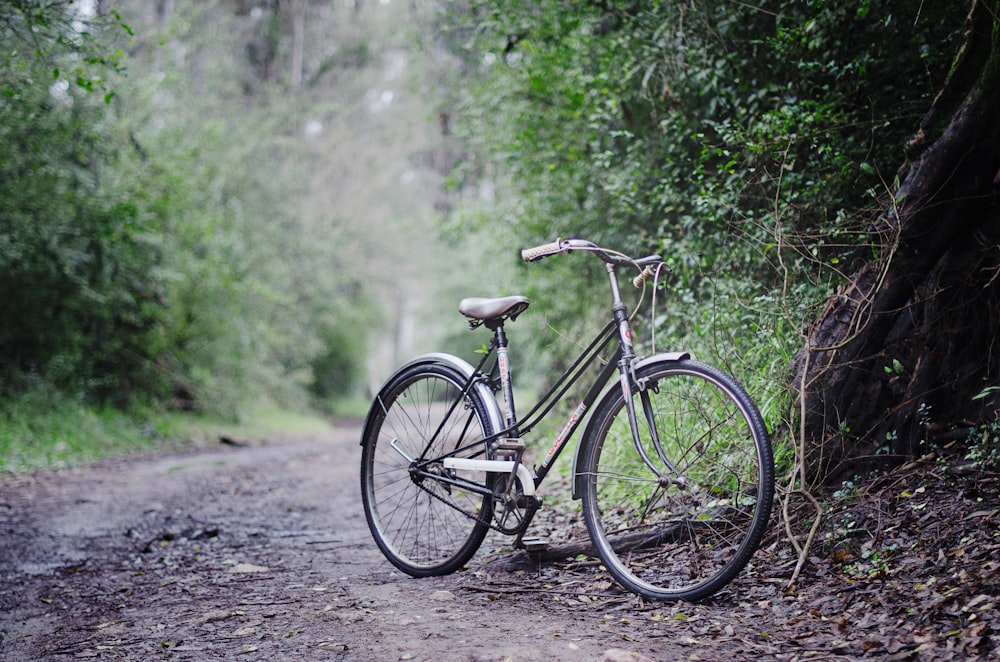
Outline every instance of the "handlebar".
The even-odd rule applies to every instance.
[[[643,284],[656,278],[656,269],[651,265],[647,265],[642,270],[632,281],[634,287],[641,288]]]
[[[617,266],[631,266],[640,270],[640,274],[633,279],[633,285],[638,288],[656,277],[658,265],[662,265],[664,261],[660,255],[652,255],[640,258],[631,258],[614,250],[602,248],[590,241],[579,239],[557,239],[552,242],[521,250],[522,259],[527,262],[536,261],[552,255],[580,250],[591,252],[607,263]]]
[[[557,239],[556,241],[529,248],[522,249],[521,254],[524,261],[529,262],[536,261],[544,258],[564,251],[568,252],[568,248],[564,249],[563,244],[563,240]],[[569,243],[568,239],[565,243]]]

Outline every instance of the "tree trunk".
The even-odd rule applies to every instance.
[[[835,479],[871,464],[872,456],[907,457],[937,428],[958,423],[963,418],[995,416],[1000,399],[972,398],[1000,380],[1000,348],[994,345],[1000,329],[1000,216],[997,199],[1000,188],[1000,56],[996,39],[1000,0],[985,1],[973,1],[964,42],[949,78],[910,145],[894,199],[872,229],[872,245],[878,248],[879,258],[862,266],[826,305],[792,364],[793,385],[800,399],[802,458],[812,479]]]
[[[307,0],[293,0],[291,4],[292,39],[291,70],[291,87],[296,90],[301,87],[303,79],[305,27],[305,15],[307,7]]]

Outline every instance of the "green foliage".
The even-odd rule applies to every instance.
[[[354,389],[360,376],[360,368],[355,357],[365,354],[359,347],[359,337],[349,335],[344,328],[330,327],[324,337],[324,353],[316,358],[312,363],[313,379],[310,391],[318,398],[324,400],[349,395]]]
[[[133,97],[122,100],[122,122],[148,155],[140,166],[147,178],[154,214],[165,221],[164,250],[169,267],[159,273],[164,293],[165,314],[162,332],[167,342],[158,358],[161,367],[198,410],[235,415],[264,399],[302,407],[309,392],[326,395],[331,386],[327,372],[332,361],[340,361],[342,392],[357,385],[353,378],[363,361],[363,342],[348,347],[341,338],[363,337],[359,330],[370,318],[369,308],[362,303],[365,293],[355,276],[334,268],[345,251],[337,242],[321,237],[291,202],[305,195],[306,175],[297,145],[288,142],[286,133],[301,122],[302,111],[264,86],[244,100],[245,82],[233,75],[243,57],[241,41],[219,37],[216,26],[228,19],[215,6],[179,5],[169,23],[148,38],[175,39],[196,54],[197,70],[172,72],[161,65],[163,54],[153,51],[150,60],[132,62],[133,78],[145,78]],[[239,113],[225,112],[235,102],[242,108]],[[198,92],[207,86],[216,92],[210,97]],[[182,99],[187,108],[175,108]]]
[[[5,398],[0,406],[0,472],[23,472],[50,466],[70,466],[130,451],[177,442],[181,437],[180,429],[170,421],[147,412],[127,414],[118,409],[86,405],[44,384],[36,383],[19,395]]]
[[[51,62],[73,55],[59,39],[52,39],[51,50],[24,56],[11,16],[4,16],[7,40],[0,75],[2,118],[0,125],[0,279],[0,295],[5,303],[5,314],[0,322],[0,376],[7,391],[20,389],[24,378],[37,375],[68,391],[127,397],[134,382],[143,380],[151,330],[156,321],[155,290],[148,271],[158,260],[155,246],[146,240],[156,225],[133,203],[134,183],[118,178],[116,171],[121,165],[121,151],[101,126],[107,109],[103,99],[91,93],[96,87],[80,72],[73,83],[62,78]],[[35,40],[46,35],[34,29]]]
[[[302,110],[264,85],[249,85],[245,45],[225,24],[236,19],[222,5],[179,2],[168,20],[154,25],[140,11],[126,23],[119,14],[87,18],[71,3],[18,2],[0,4],[0,291],[7,313],[0,322],[0,378],[7,398],[35,389],[39,383],[71,395],[74,402],[121,406],[168,405],[236,417],[263,401],[304,406],[310,392],[330,391],[329,365],[339,360],[337,390],[349,389],[363,359],[364,343],[343,343],[373,318],[357,276],[332,269],[343,250],[335,241],[321,242],[293,204],[305,187],[298,146],[286,136],[301,122]],[[125,56],[114,39],[132,37],[127,78],[121,78]]]
[[[88,93],[100,92],[107,103],[115,94],[108,78],[124,71],[122,63],[124,53],[117,43],[132,35],[132,29],[114,9],[104,16],[87,15],[83,6],[70,2],[53,2],[49,0],[8,0],[0,4],[0,36],[3,44],[0,51],[4,59],[4,95],[16,96],[19,88],[30,89],[38,81],[33,77],[39,72],[41,79],[64,83],[71,84]],[[40,65],[43,71],[37,72],[33,65]]]
[[[782,375],[815,304],[828,296],[831,284],[872,252],[866,243],[865,222],[892,184],[905,145],[947,74],[964,15],[950,3],[789,0],[766,3],[700,2],[572,3],[558,0],[461,3],[452,13],[449,35],[474,83],[457,99],[464,135],[497,163],[510,191],[495,213],[513,225],[523,245],[560,236],[581,236],[634,253],[661,252],[674,270],[669,290],[661,295],[667,311],[644,328],[648,340],[656,332],[658,348],[682,346],[748,380],[755,397],[774,403],[771,424],[784,406]],[[562,293],[558,319],[577,315],[580,300],[594,299],[586,284],[575,290],[560,267],[552,267],[548,289]],[[472,185],[489,170],[480,162],[467,162],[455,171],[455,188]]]
[[[967,443],[966,459],[972,461],[978,470],[994,470],[1000,467],[1000,419],[995,419],[978,427],[970,434]]]

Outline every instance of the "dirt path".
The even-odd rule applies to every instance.
[[[987,554],[976,577],[939,571],[953,583],[924,586],[927,600],[941,598],[935,610],[915,609],[911,599],[921,591],[916,573],[847,574],[835,559],[814,558],[807,570],[808,583],[794,594],[782,592],[795,561],[790,547],[777,535],[742,576],[708,604],[650,605],[617,588],[593,562],[569,562],[511,571],[511,554],[497,551],[508,541],[491,537],[470,569],[448,577],[417,580],[399,574],[382,558],[368,534],[358,494],[359,429],[344,425],[325,435],[122,460],[79,469],[0,479],[0,656],[3,660],[130,659],[215,660],[353,659],[362,660],[528,660],[821,659],[895,655],[900,659],[967,659],[971,654],[997,659],[993,638],[999,636],[997,562],[989,561],[999,542],[984,527],[997,513],[983,507],[974,527],[985,536],[976,552]],[[581,536],[582,527],[553,512],[539,525]]]

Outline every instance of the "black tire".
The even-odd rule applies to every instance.
[[[446,470],[439,462],[428,465],[422,476],[411,471],[411,459],[436,457],[450,450],[485,439],[493,433],[487,410],[475,392],[462,396],[465,376],[445,365],[416,365],[395,376],[382,390],[372,406],[363,441],[361,473],[362,500],[369,528],[382,553],[398,568],[415,577],[448,574],[462,567],[476,552],[488,531],[492,513],[493,497],[435,479],[434,474],[449,478],[460,478],[484,486],[489,475],[484,472]],[[484,440],[462,457],[486,457],[486,445]],[[431,448],[425,448],[436,432],[437,436]]]
[[[637,372],[637,381],[645,386],[663,454],[677,471],[668,468],[653,445],[639,390],[632,395],[644,450],[663,478],[659,480],[642,458],[633,441],[621,390],[610,391],[599,404],[581,446],[582,498],[586,524],[596,548],[608,571],[627,589],[653,600],[700,600],[718,591],[743,569],[759,545],[769,521],[774,491],[773,450],[759,411],[741,386],[721,371],[700,362],[665,360],[644,365]]]

